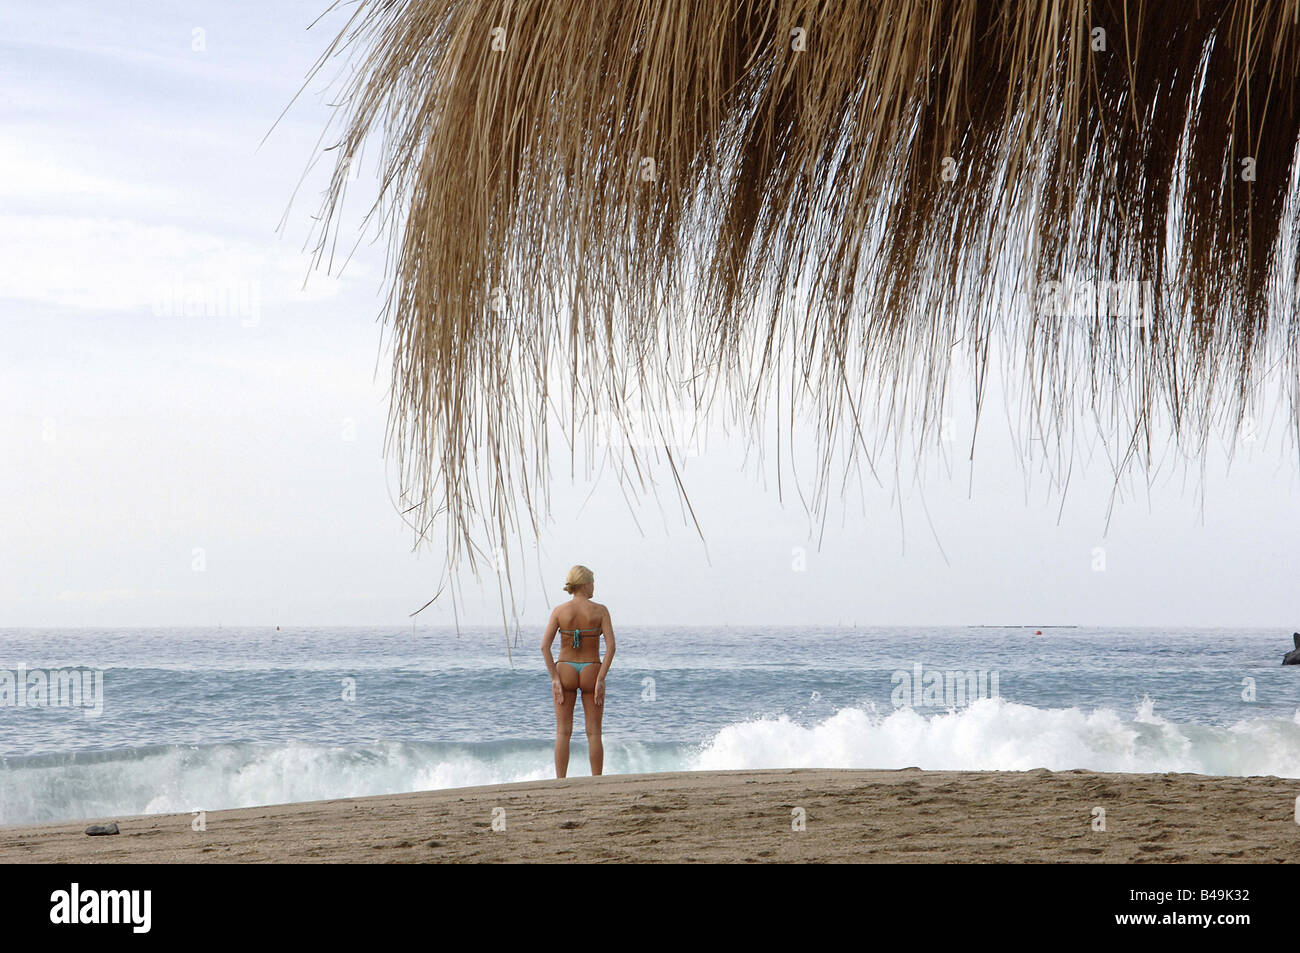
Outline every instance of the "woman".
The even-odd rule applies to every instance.
[[[548,622],[542,646],[543,655],[551,677],[556,716],[555,766],[557,778],[566,778],[573,717],[577,692],[581,689],[592,776],[601,776],[603,765],[601,730],[606,677],[615,653],[615,642],[609,610],[604,606],[592,601],[594,590],[594,576],[590,569],[578,564],[569,570],[564,586],[573,598],[554,609]],[[552,658],[551,646],[558,632],[562,638],[559,661]],[[606,644],[606,653],[602,662],[599,655],[599,640],[603,633]]]

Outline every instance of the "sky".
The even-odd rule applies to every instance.
[[[383,456],[389,380],[378,319],[384,287],[383,243],[361,242],[345,269],[312,269],[309,240],[326,168],[308,168],[330,115],[319,80],[293,99],[342,20],[323,0],[142,4],[117,2],[0,3],[0,543],[0,627],[412,625],[411,615],[435,594],[443,568],[439,544],[419,549],[394,505],[395,466]],[[1082,451],[1065,493],[1016,447],[994,393],[972,463],[964,453],[972,414],[956,404],[953,446],[900,484],[862,482],[815,523],[789,488],[779,497],[771,456],[759,462],[743,441],[718,427],[683,461],[683,475],[704,539],[683,514],[667,471],[658,470],[659,492],[630,506],[616,482],[555,457],[551,518],[512,581],[520,625],[541,628],[570,564],[590,565],[616,624],[1276,626],[1283,635],[1300,627],[1300,475],[1279,407],[1231,457],[1217,447],[1204,466],[1127,480],[1118,498],[1103,454]],[[417,616],[418,625],[501,623],[499,578],[458,573],[456,607],[444,596]]]

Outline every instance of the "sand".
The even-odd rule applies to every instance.
[[[899,771],[793,770],[675,773],[566,779],[209,812],[205,831],[195,831],[193,814],[100,818],[70,823],[0,828],[0,862],[208,863],[213,862],[897,862],[1288,862],[1297,858],[1300,833],[1295,817],[1300,781],[1287,779],[1065,772],[953,772],[907,769]],[[88,823],[119,821],[121,835],[93,838],[82,833]],[[795,807],[803,810],[807,830],[792,831]],[[1096,807],[1104,808],[1105,831],[1093,830]]]

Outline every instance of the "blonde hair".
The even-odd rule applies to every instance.
[[[581,565],[575,565],[568,571],[563,589],[570,594],[576,593],[577,589],[585,585],[594,583],[594,575],[590,569]]]

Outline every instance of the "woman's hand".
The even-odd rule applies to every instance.
[[[603,678],[597,680],[594,692],[594,697],[595,703],[599,706],[603,705],[605,690],[605,683]]]
[[[556,705],[559,705],[563,703],[564,690],[561,681],[557,674],[552,680],[553,697]]]

